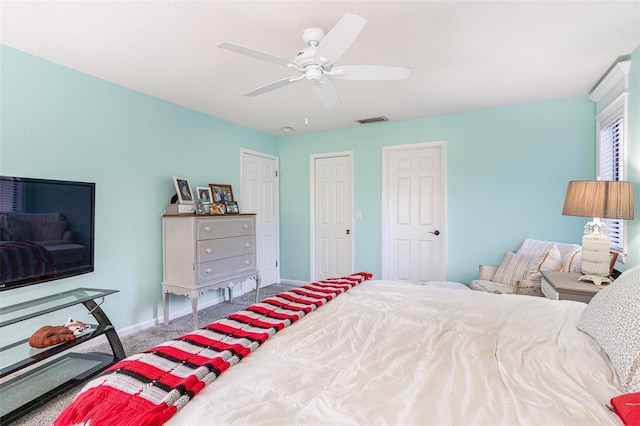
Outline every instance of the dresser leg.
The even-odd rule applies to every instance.
[[[256,287],[256,291],[255,302],[258,303],[259,301],[259,296],[260,282],[261,280],[259,272],[257,272],[255,277]]]
[[[163,292],[163,314],[164,326],[168,326],[169,321],[168,308],[168,294],[167,292]]]
[[[194,330],[198,330],[197,314],[198,296],[196,296],[191,299],[192,307],[192,311],[194,327]]]

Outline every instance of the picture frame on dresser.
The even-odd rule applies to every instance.
[[[185,177],[177,176],[173,176],[173,180],[176,191],[178,198],[178,202],[181,204],[195,204],[194,198],[189,179]]]
[[[224,203],[220,202],[214,202],[209,205],[210,209],[210,214],[215,215],[224,215],[226,212],[226,208]]]
[[[196,214],[202,215],[203,214],[210,214],[209,204],[208,203],[204,203],[200,200],[199,199],[196,203]]]
[[[220,202],[224,203],[228,201],[235,201],[233,194],[232,186],[228,184],[209,184],[212,194],[212,198],[213,202]]]
[[[197,187],[196,189],[198,201],[202,202],[203,204],[207,204],[211,203],[213,199],[211,191],[211,188],[207,187]]]
[[[240,214],[239,210],[238,203],[234,201],[227,201],[226,203],[225,201],[225,206],[226,214]]]

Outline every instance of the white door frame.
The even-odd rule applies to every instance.
[[[381,279],[388,279],[389,275],[389,215],[388,211],[389,197],[388,177],[389,173],[388,166],[388,159],[390,151],[398,151],[415,148],[439,148],[441,153],[440,160],[442,189],[440,203],[442,211],[442,223],[440,228],[444,238],[444,270],[446,275],[447,254],[447,227],[446,223],[447,217],[446,152],[446,141],[421,142],[420,143],[386,146],[382,147],[382,247],[381,270]]]
[[[267,158],[275,161],[277,173],[279,173],[279,157],[269,154],[257,151],[241,148],[240,171],[240,177],[241,205],[244,204],[244,185],[245,171],[243,167],[243,159],[245,155],[252,155]],[[279,226],[280,222],[279,207],[279,184],[276,187],[275,217],[276,233],[276,251],[277,249],[276,257],[278,262],[277,273],[277,283],[281,282],[281,278],[280,273],[281,269],[280,260],[280,251]]]
[[[315,175],[316,175],[315,164],[316,159],[336,157],[348,157],[351,167],[351,174],[349,177],[351,184],[351,204],[344,207],[347,209],[352,220],[351,233],[352,242],[351,247],[351,264],[354,264],[355,233],[353,228],[353,220],[354,202],[355,194],[353,190],[354,182],[353,151],[336,152],[310,155],[310,248],[310,281],[316,281],[316,231],[315,208],[315,199],[316,195],[315,186],[316,182]]]

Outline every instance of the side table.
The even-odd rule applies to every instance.
[[[587,303],[605,286],[598,286],[590,282],[582,281],[577,281],[581,274],[576,272],[564,272],[546,271],[542,273],[542,284],[541,289],[546,298],[556,300],[571,300]]]

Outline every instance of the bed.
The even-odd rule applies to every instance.
[[[367,280],[343,292],[256,345],[250,352],[204,387],[191,392],[190,402],[158,423],[170,425],[282,424],[479,425],[491,424],[600,425],[621,425],[619,417],[607,407],[611,399],[625,392],[640,392],[639,306],[640,266],[627,272],[588,304],[516,295],[502,295],[380,280]],[[90,410],[81,395],[106,387],[104,378],[90,382],[76,400],[60,416],[56,425],[79,423],[91,419],[92,413],[109,411],[110,401],[101,396]],[[301,294],[286,292],[279,300],[291,300]],[[109,424],[93,418],[92,425]],[[619,327],[621,321],[629,322],[629,327]]]

